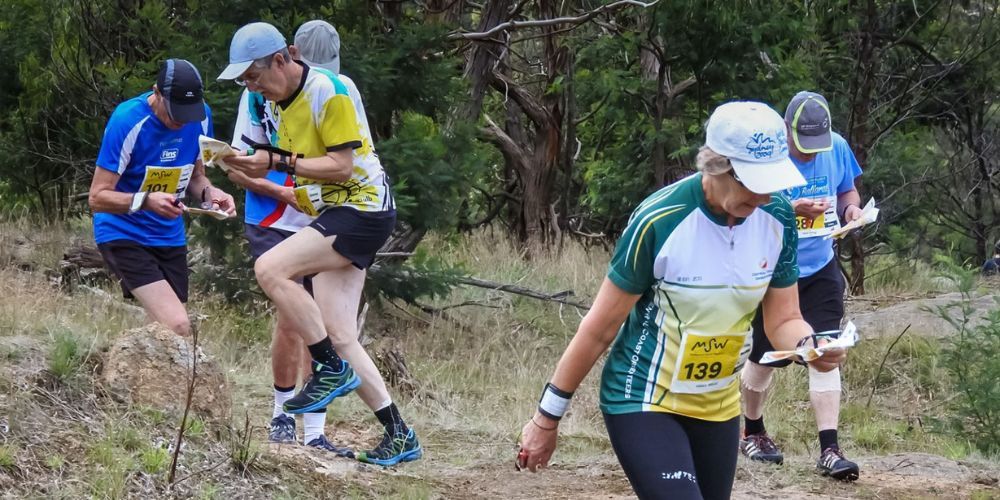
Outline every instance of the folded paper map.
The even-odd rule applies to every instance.
[[[850,321],[847,322],[839,337],[820,347],[814,347],[806,345],[790,351],[772,351],[764,353],[760,361],[761,364],[771,363],[777,361],[789,359],[794,360],[799,360],[807,362],[812,361],[822,356],[824,352],[838,348],[845,349],[854,346],[859,339],[856,326]],[[826,333],[835,333],[836,331],[831,332],[822,332],[817,335],[822,335]]]
[[[230,215],[226,212],[219,209],[205,209],[190,207],[185,207],[186,212],[192,215],[205,215],[209,216],[218,220],[224,220],[230,218]]]
[[[872,197],[863,209],[861,217],[846,224],[825,237],[823,239],[837,239],[841,238],[853,230],[875,222],[876,222],[879,213],[879,209],[875,207],[875,201]]]
[[[239,155],[239,152],[233,149],[229,144],[203,135],[199,136],[199,144],[202,162],[206,167],[210,166],[214,166],[223,170],[228,173],[229,167],[223,159],[233,156]]]

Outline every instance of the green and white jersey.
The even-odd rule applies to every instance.
[[[616,247],[607,277],[625,292],[643,295],[620,330],[603,369],[600,398],[602,412],[616,414],[646,411],[668,412],[711,421],[724,421],[740,415],[737,376],[751,349],[751,320],[768,287],[794,286],[798,279],[796,218],[788,199],[774,194],[770,203],[753,211],[750,216],[729,227],[725,217],[712,213],[705,200],[700,173],[666,187],[645,199],[634,212]]]

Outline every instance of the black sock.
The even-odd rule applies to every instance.
[[[409,430],[402,418],[398,409],[394,402],[386,407],[379,410],[375,411],[375,415],[385,428],[386,432],[390,434],[405,433]]]
[[[280,387],[274,383],[273,387],[275,391],[287,393],[295,390],[295,385],[288,387]]]
[[[765,432],[765,428],[763,420],[763,416],[758,419],[751,419],[745,416],[744,417],[744,435],[760,434]]]
[[[838,431],[835,429],[830,429],[828,430],[823,430],[819,431],[819,440],[821,453],[828,448],[834,447],[839,448],[838,441]]]
[[[338,372],[342,369],[342,361],[336,352],[328,335],[320,341],[314,344],[307,346],[314,360]]]

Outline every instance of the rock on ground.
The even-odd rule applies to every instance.
[[[852,304],[846,317],[855,323],[862,338],[875,338],[885,336],[896,336],[910,324],[909,334],[937,337],[949,336],[956,333],[955,328],[934,312],[939,307],[947,307],[963,299],[960,293],[951,293],[936,297],[918,300],[909,300],[873,310],[864,311],[859,303]],[[985,315],[997,307],[997,303],[992,295],[981,295],[972,297],[973,319],[970,326],[981,324]],[[961,315],[961,309],[957,307],[949,307],[949,314],[957,320]]]
[[[155,323],[127,331],[116,340],[106,355],[100,379],[103,385],[115,396],[136,404],[144,405],[171,413],[183,412],[194,359],[191,338],[181,337],[162,325]],[[197,369],[198,378],[192,403],[192,412],[212,420],[228,419],[231,411],[231,396],[225,375],[217,363],[198,346]]]

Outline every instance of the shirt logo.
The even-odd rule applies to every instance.
[[[166,149],[161,152],[160,161],[163,162],[167,162],[174,161],[178,157],[179,151],[177,148],[169,148],[171,149]]]
[[[768,262],[766,258],[762,259],[759,265],[761,269],[767,269],[768,265]]]

